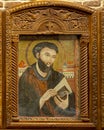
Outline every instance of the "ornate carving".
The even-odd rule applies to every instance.
[[[27,30],[35,32],[33,33],[40,32],[58,32],[62,32],[67,33],[72,31],[73,32],[86,32],[84,31],[88,32],[89,27],[88,21],[89,23],[88,18],[86,14],[81,14],[80,12],[76,12],[72,10],[69,10],[52,7],[48,8],[42,7],[42,8],[35,9],[37,8],[30,9],[23,11],[22,10],[20,14],[20,12],[12,15],[12,30],[17,31],[23,31]]]

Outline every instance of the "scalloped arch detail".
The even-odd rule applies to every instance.
[[[53,20],[55,19],[49,19],[51,20],[47,19],[43,19],[39,21],[38,21],[35,23],[36,25],[34,29],[35,33],[36,31],[40,32],[45,30],[46,28],[47,32],[52,32],[53,30],[53,32],[58,30],[58,31],[62,32],[62,30],[67,31],[67,24],[65,27],[65,24],[61,21],[57,19]]]

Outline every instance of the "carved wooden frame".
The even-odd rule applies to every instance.
[[[98,14],[93,10],[89,8],[80,6],[81,5],[75,5],[69,2],[56,1],[50,2],[52,1],[37,1],[37,2],[22,4],[19,6],[13,8],[6,11],[6,47],[5,45],[6,52],[5,56],[6,74],[6,116],[5,121],[6,127],[11,128],[21,128],[26,127],[24,128],[47,127],[94,127],[101,128],[98,124],[100,116],[98,112],[98,101],[100,100],[98,95],[99,93],[98,89],[99,83],[99,76],[98,72],[99,62],[98,58],[99,48],[97,44],[98,42]],[[30,118],[25,118],[21,120],[18,116],[17,111],[17,84],[18,86],[17,75],[18,69],[17,64],[17,60],[18,56],[17,53],[17,49],[19,41],[19,35],[23,34],[35,34],[35,35],[39,34],[43,35],[52,34],[73,34],[80,35],[80,59],[81,57],[80,66],[80,112],[81,110],[80,116],[81,118],[77,120],[70,120],[66,118],[62,119],[53,118],[47,119],[42,120],[41,118],[37,120],[33,120]],[[48,23],[53,23],[48,29],[41,28]],[[40,14],[35,14],[38,12]]]

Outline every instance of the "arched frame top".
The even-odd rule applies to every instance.
[[[79,5],[81,4],[77,4],[70,2],[63,1],[59,1],[53,0],[55,1],[37,1],[26,3],[21,4],[13,8],[8,10],[10,13],[15,13],[19,11],[23,11],[22,10],[31,8],[36,7],[43,7],[47,6],[47,7],[51,6],[55,6],[68,8],[73,9],[79,11],[85,12],[86,13],[91,14],[95,11],[93,9],[85,6]]]

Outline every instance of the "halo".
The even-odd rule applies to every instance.
[[[28,45],[25,52],[26,61],[28,65],[30,65],[28,57],[28,52],[31,45],[33,41],[30,41],[28,44]]]

